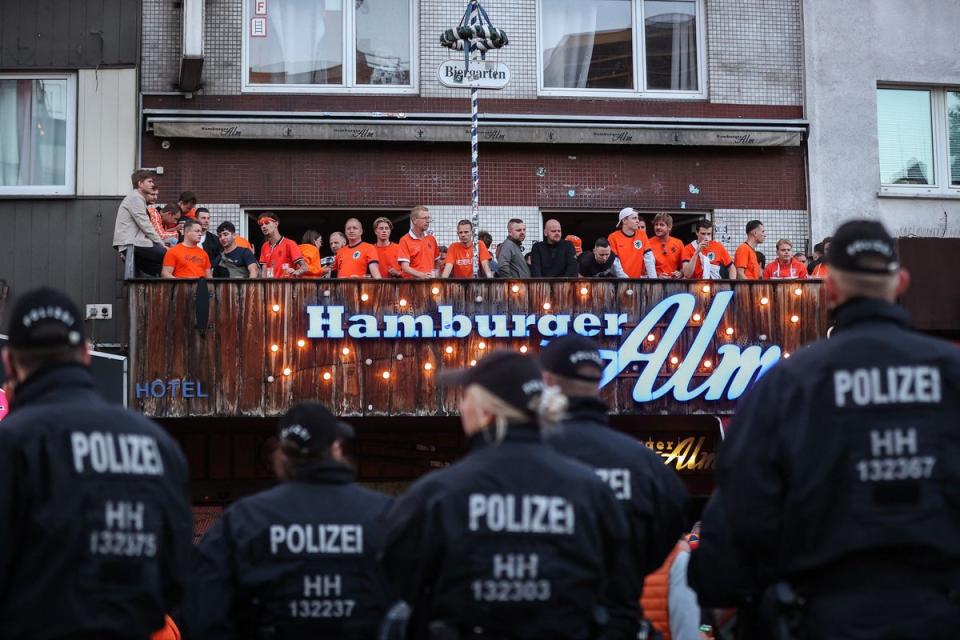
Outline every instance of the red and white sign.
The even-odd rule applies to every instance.
[[[255,8],[255,15],[260,16],[267,16],[267,0],[255,0],[254,6]]]
[[[255,17],[251,19],[250,30],[250,37],[266,37],[267,33],[266,24],[266,17]]]

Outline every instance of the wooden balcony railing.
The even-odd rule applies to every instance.
[[[741,282],[719,281],[539,280],[522,281],[248,280],[183,281],[136,280],[130,282],[131,405],[153,417],[226,416],[280,416],[293,402],[316,398],[344,416],[454,415],[457,411],[458,392],[435,383],[438,369],[466,366],[496,348],[508,348],[536,355],[542,342],[567,332],[594,334],[609,361],[602,390],[614,414],[730,414],[738,398],[762,372],[803,345],[826,334],[826,310],[820,281]]]

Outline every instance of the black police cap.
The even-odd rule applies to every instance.
[[[878,274],[888,274],[899,270],[899,264],[895,241],[881,223],[869,220],[852,220],[841,225],[834,234],[827,250],[826,260],[831,267],[842,271]]]
[[[601,379],[605,364],[600,355],[597,344],[592,340],[586,337],[574,334],[570,334],[553,340],[541,351],[540,362],[544,370],[563,377],[588,381],[597,382]]]
[[[540,367],[535,359],[507,350],[495,350],[478,362],[474,367],[441,371],[437,378],[441,384],[466,387],[475,384],[482,387],[514,408],[531,416],[536,415],[536,408],[540,395],[545,388]]]
[[[7,329],[10,346],[17,349],[64,347],[77,347],[84,342],[84,331],[83,320],[77,307],[67,295],[61,291],[50,288],[38,288],[24,293],[13,305]]]
[[[321,453],[330,447],[336,440],[354,438],[354,429],[348,424],[341,421],[325,407],[317,402],[305,402],[293,405],[280,420],[278,435],[281,441],[288,441],[294,443],[306,452]]]

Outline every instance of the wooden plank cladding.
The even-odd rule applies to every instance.
[[[131,405],[153,417],[232,416],[280,416],[294,402],[316,398],[344,416],[455,415],[459,392],[436,384],[436,371],[449,367],[466,367],[496,347],[536,354],[544,341],[571,331],[595,336],[608,363],[602,390],[614,414],[730,414],[741,394],[759,374],[800,347],[825,335],[827,320],[822,286],[819,281],[743,282],[588,280],[473,281],[317,280],[216,280],[208,282],[208,313],[203,332],[198,329],[197,281],[136,281],[131,283]]]

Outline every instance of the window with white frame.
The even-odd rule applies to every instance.
[[[414,92],[416,79],[415,49],[413,41],[415,18],[415,0],[244,0],[245,27],[244,38],[244,89],[248,91],[299,92]]]
[[[76,98],[75,76],[60,74],[0,74],[0,195],[73,195],[75,188]]]
[[[881,193],[912,195],[960,195],[960,89],[880,87],[877,93],[877,115]]]
[[[705,96],[704,77],[704,35],[703,0],[538,0],[539,56],[540,93],[544,95],[655,96],[678,98],[701,98]]]

